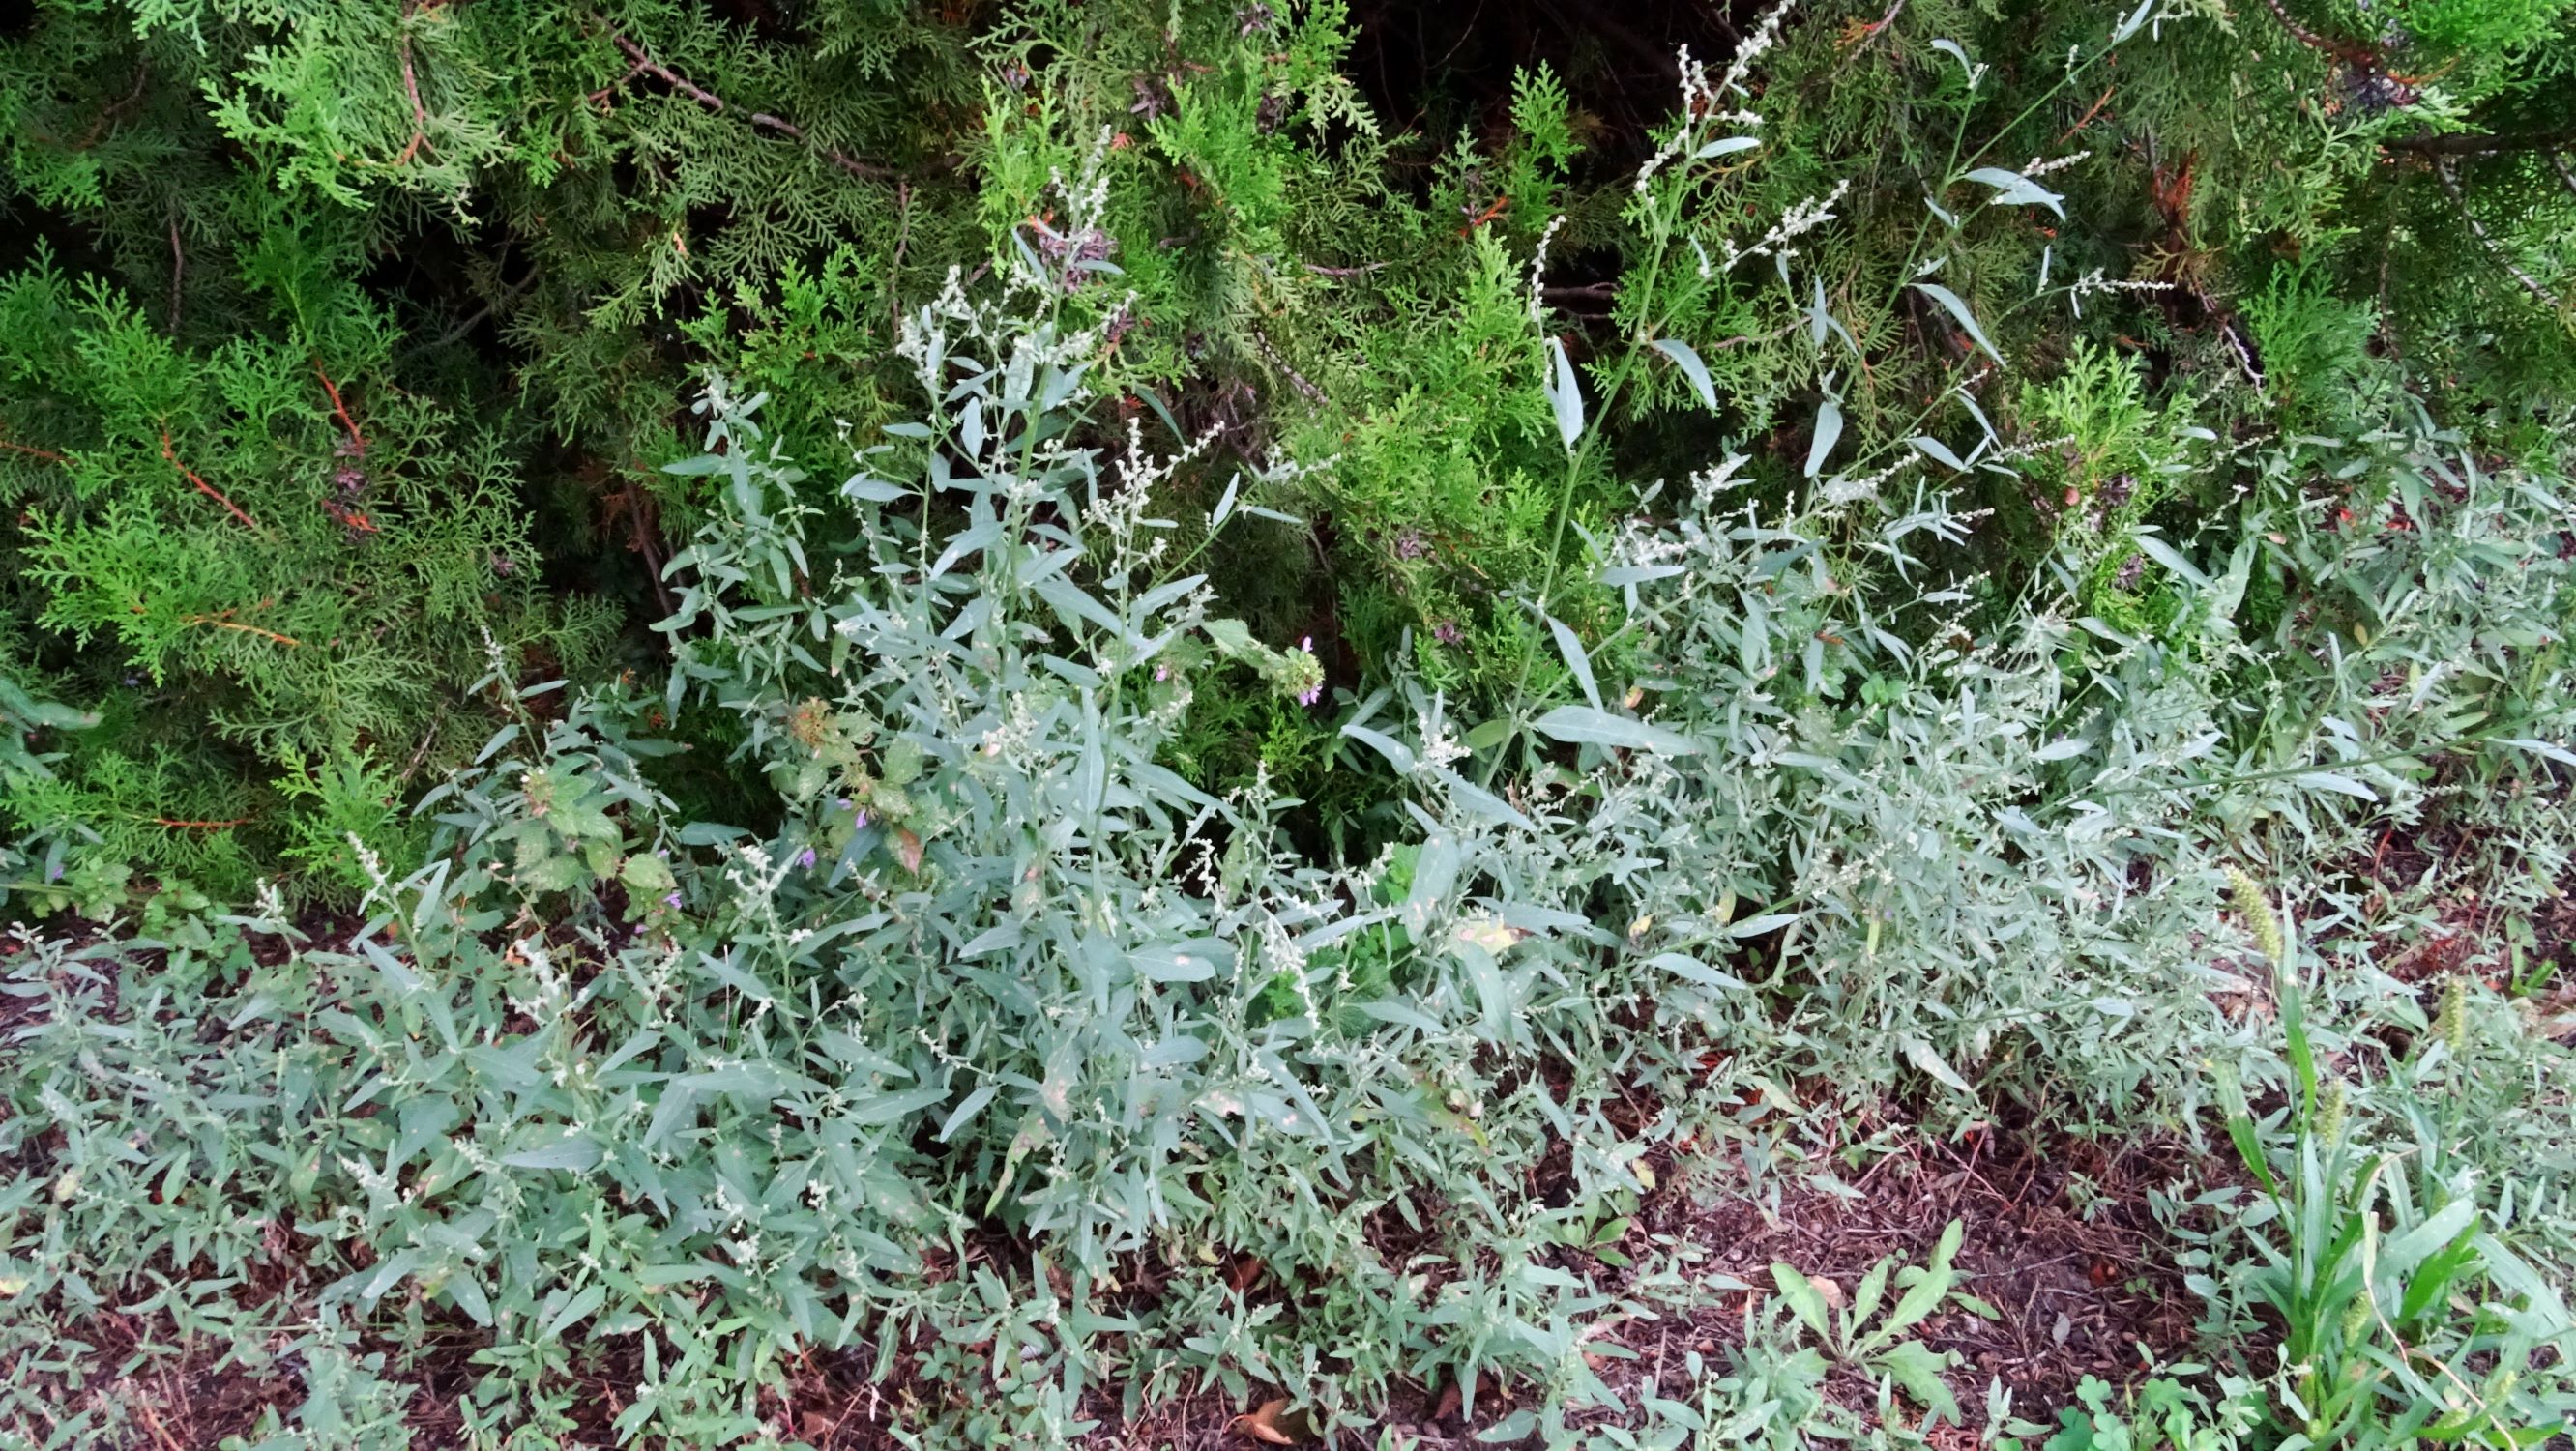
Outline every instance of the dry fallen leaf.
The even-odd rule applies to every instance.
[[[1285,1397],[1267,1401],[1254,1411],[1235,1417],[1233,1425],[1259,1441],[1276,1445],[1293,1445],[1298,1438],[1282,1426],[1281,1419],[1291,1402]]]

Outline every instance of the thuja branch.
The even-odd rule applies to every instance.
[[[2313,50],[2368,71],[2381,70],[2381,57],[2375,49],[2323,35],[2304,26],[2290,15],[2281,0],[2266,0],[2267,5],[2281,25],[2296,39]]]
[[[2480,155],[2535,150],[2549,150],[2576,144],[2576,125],[2549,131],[2509,135],[2473,134],[2434,135],[2383,139],[2379,144],[2390,149],[2435,156]]]
[[[256,521],[219,490],[215,488],[178,458],[175,452],[169,431],[166,427],[162,430],[161,443],[163,456],[199,491],[219,504],[241,523],[256,532],[262,532]]]
[[[0,449],[62,465],[68,467],[68,459],[63,455],[53,451],[0,438]]]
[[[394,165],[406,165],[424,150],[431,149],[425,133],[427,118],[417,81],[409,37],[405,34],[399,41],[400,70],[413,115],[413,133],[408,143],[395,159]]]
[[[364,455],[367,446],[362,434],[344,405],[340,392],[317,356],[312,359],[312,366],[324,389],[335,414],[348,435],[353,455]]]
[[[695,84],[658,61],[622,32],[611,32],[611,40],[634,64],[628,75],[650,73],[712,113],[721,114],[733,110],[721,97]],[[865,179],[882,179],[894,174],[890,168],[863,162],[813,140],[801,126],[767,113],[750,113],[747,118],[750,125],[784,135],[807,147],[813,153],[851,175]]]
[[[300,648],[304,642],[295,637],[218,616],[196,614],[182,617],[181,623],[235,631],[252,635],[290,647]]]
[[[2488,231],[2470,209],[2454,175],[2453,163],[2446,158],[2436,162],[2434,169],[2440,184],[2472,232],[2498,263],[2536,299],[2553,312],[2562,305],[2554,293],[2524,269]]]

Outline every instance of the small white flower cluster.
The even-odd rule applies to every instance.
[[[2108,279],[2103,268],[2097,267],[2069,286],[2068,292],[2076,315],[2081,316],[2081,299],[2089,295],[2173,291],[2179,286],[2174,282],[2150,280],[2118,280]]]
[[[1542,279],[1551,244],[1566,219],[1562,212],[1553,216],[1542,233],[1533,254],[1528,273],[1529,315],[1533,325],[1543,328]]]
[[[1996,448],[1987,456],[1993,462],[2009,462],[2052,450],[2075,442],[2075,434],[2068,433],[2041,440],[2037,440]]]
[[[980,303],[967,294],[967,274],[953,264],[934,298],[901,319],[895,346],[897,356],[912,364],[927,397],[948,398],[953,380],[942,372],[953,362],[965,362],[954,354],[951,345],[963,342],[996,357],[1008,356],[995,395],[1009,404],[1024,403],[1031,395],[1031,382],[1046,368],[1081,371],[1099,351],[1103,340],[1098,326],[1060,335],[1052,326],[1031,326],[1021,312],[1010,307],[1008,295],[998,303]],[[1005,277],[1006,294],[1027,291],[1033,284],[1016,271]]]
[[[343,833],[364,874],[368,877],[370,885],[364,900],[380,904],[398,914],[400,909],[395,896],[395,888],[379,857],[355,831]]]
[[[1875,473],[1855,478],[1838,474],[1827,481],[1820,491],[1820,499],[1829,506],[1838,507],[1878,497],[1881,484],[1898,474],[1921,463],[1921,455],[1908,452],[1886,468]]]
[[[1721,493],[1750,485],[1754,480],[1738,476],[1750,460],[1749,456],[1730,454],[1720,462],[1691,476],[1690,483],[1694,500],[1703,510]]]
[[[1417,713],[1417,723],[1420,740],[1419,760],[1425,769],[1441,769],[1472,754],[1450,727],[1444,715],[1428,707]]]
[[[2058,158],[2043,160],[2036,157],[2021,169],[2020,173],[2024,178],[2033,179],[2074,166],[2089,158],[2094,153],[2088,148]]]
[[[1763,124],[1761,116],[1747,107],[1728,108],[1734,97],[1751,97],[1747,82],[1754,64],[1775,46],[1793,0],[1781,0],[1761,17],[1752,32],[1745,37],[1724,75],[1714,85],[1709,82],[1705,66],[1694,59],[1686,45],[1678,51],[1682,119],[1665,142],[1641,167],[1632,186],[1637,194],[1644,195],[1661,169],[1697,146],[1703,124],[1720,122],[1749,129]]]
[[[1719,239],[1725,255],[1713,265],[1703,250],[1700,255],[1703,279],[1731,270],[1738,263],[1752,257],[1773,256],[1783,266],[1798,253],[1792,241],[1836,218],[1833,208],[1849,191],[1852,181],[1845,177],[1828,193],[1819,198],[1813,197],[1792,206],[1768,232],[1749,248],[1738,248],[1731,240]]]
[[[1040,723],[1031,710],[1026,695],[1016,695],[1011,699],[1004,722],[986,731],[976,745],[980,759],[1002,762],[1016,771],[1036,771],[1042,764],[1037,747]]]

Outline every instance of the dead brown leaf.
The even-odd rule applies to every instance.
[[[1293,1445],[1298,1438],[1281,1423],[1290,1402],[1285,1397],[1268,1400],[1254,1411],[1234,1417],[1233,1426],[1259,1441],[1275,1445]]]

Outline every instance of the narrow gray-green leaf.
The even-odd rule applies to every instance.
[[[1712,412],[1718,410],[1712,380],[1704,362],[1690,345],[1678,339],[1662,338],[1654,341],[1651,346],[1673,359],[1705,406]]]
[[[1369,746],[1387,759],[1401,775],[1411,775],[1417,766],[1416,758],[1409,748],[1377,731],[1353,724],[1346,724],[1340,729],[1343,735]]]
[[[2380,799],[2375,790],[2365,783],[2353,777],[2335,772],[2317,771],[2302,773],[2292,778],[2295,784],[2308,789],[2329,791],[2375,802]]]
[[[1550,363],[1550,377],[1546,386],[1546,393],[1553,410],[1563,446],[1571,451],[1583,430],[1585,421],[1584,406],[1577,373],[1560,341],[1551,336],[1545,341]]]
[[[1804,467],[1805,477],[1812,478],[1816,476],[1842,433],[1843,417],[1838,401],[1829,396],[1820,405],[1815,422],[1813,439]]]
[[[1586,698],[1597,711],[1602,707],[1602,701],[1587,654],[1580,640],[1569,627],[1550,615],[1546,622],[1569,669]]]
[[[1927,1041],[1914,1038],[1902,1039],[1902,1048],[1907,1058],[1916,1067],[1945,1085],[1965,1094],[1973,1095],[1974,1091],[1968,1083]]]
[[[2140,551],[2171,572],[2195,585],[2206,587],[2210,582],[2209,577],[2178,551],[2161,539],[2151,534],[2140,532],[2131,540]]]
[[[1947,446],[1937,439],[1927,435],[1911,438],[1911,445],[1927,457],[1955,471],[1966,472],[1969,466]]]
[[[1999,368],[2006,367],[2005,361],[1978,324],[1967,304],[1949,289],[1933,283],[1912,283],[1912,287],[1930,297],[1952,315],[1978,347],[1994,360]]]
[[[2028,205],[2044,206],[2060,217],[2064,216],[2061,195],[2048,191],[2022,174],[2001,168],[1987,167],[1966,172],[1966,179],[1994,188],[1997,194],[1989,200],[1991,204]]]
[[[1548,712],[1532,723],[1535,730],[1563,742],[1599,744],[1624,749],[1638,749],[1674,755],[1698,753],[1702,748],[1698,742],[1676,732],[1599,709],[1564,705]]]

